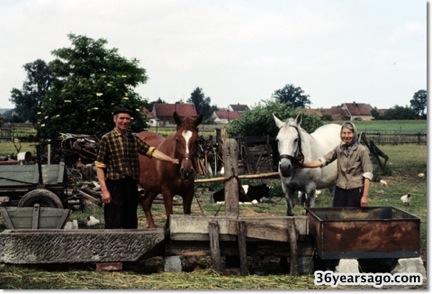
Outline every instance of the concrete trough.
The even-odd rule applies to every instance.
[[[123,262],[133,262],[138,260],[145,256],[150,252],[160,250],[157,248],[163,248],[165,233],[161,227],[157,229],[133,230],[60,230],[55,229],[49,230],[5,230],[0,235],[0,263],[23,264],[75,263]]]

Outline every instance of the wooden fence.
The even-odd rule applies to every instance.
[[[365,133],[369,141],[373,141],[377,145],[385,145],[412,144],[427,145],[427,133],[420,132],[416,132],[384,131],[369,131]]]
[[[0,128],[0,141],[2,142],[6,141],[8,142],[16,140],[14,139],[19,139],[22,141],[27,141],[31,138],[34,138],[36,134],[36,131],[31,123],[13,123],[15,124],[8,123],[4,123]]]

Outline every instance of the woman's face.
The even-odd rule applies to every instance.
[[[354,132],[351,130],[347,128],[342,128],[341,134],[341,138],[343,142],[347,144],[351,143],[351,142],[354,138]]]

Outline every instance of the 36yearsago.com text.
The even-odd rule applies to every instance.
[[[380,288],[384,286],[395,285],[405,286],[410,285],[422,285],[423,281],[423,276],[419,273],[398,273],[394,274],[386,273],[337,273],[330,271],[314,271],[314,281],[315,285],[327,285],[335,288],[341,285],[347,286],[366,285],[372,286],[376,288]]]

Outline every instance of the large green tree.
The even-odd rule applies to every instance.
[[[187,101],[188,103],[192,103],[196,106],[195,107],[198,114],[202,114],[204,118],[204,120],[207,120],[211,116],[213,111],[217,109],[217,107],[213,105],[211,105],[211,99],[210,97],[206,97],[201,88],[197,87],[191,94],[191,96]]]
[[[309,99],[309,95],[304,94],[304,91],[299,87],[295,87],[295,86],[291,84],[286,84],[282,89],[276,90],[273,94],[273,98],[274,98],[281,103],[285,103],[289,105],[293,108],[305,108],[311,104],[311,102]]]
[[[427,91],[425,90],[419,90],[414,94],[413,99],[410,100],[411,107],[415,112],[419,118],[426,118],[427,100]]]
[[[404,107],[402,106],[397,105],[393,107],[389,109],[388,109],[382,117],[385,120],[412,120],[416,119],[416,115],[415,111],[411,108],[407,106]]]
[[[288,118],[295,118],[300,111],[291,107],[290,105],[276,101],[264,101],[247,112],[246,111],[241,118],[231,121],[227,129],[228,133],[232,136],[255,136],[268,135],[273,138],[275,138],[279,130],[276,126],[273,118],[273,114],[277,116],[280,119],[284,121]],[[302,122],[302,126],[306,131],[311,132],[323,124],[318,116],[314,115],[303,114]]]
[[[56,77],[50,89],[43,99],[38,115],[38,135],[45,139],[55,139],[62,132],[80,133],[100,136],[113,128],[112,114],[113,108],[121,106],[129,108],[134,112],[133,117],[132,130],[139,131],[146,127],[146,119],[142,113],[144,102],[134,89],[138,84],[146,82],[147,78],[145,69],[140,67],[137,59],[127,59],[118,54],[118,49],[114,48],[110,49],[106,48],[107,41],[103,39],[94,40],[82,35],[68,34],[72,46],[68,48],[62,48],[51,51],[55,58],[49,65],[51,71]]]
[[[23,66],[27,73],[27,77],[21,90],[14,88],[11,91],[11,96],[10,101],[15,104],[15,110],[22,121],[29,121],[36,124],[36,115],[41,105],[42,101],[49,89],[54,79],[53,73],[51,72],[47,63],[41,59],[37,59],[35,62],[28,63]]]

